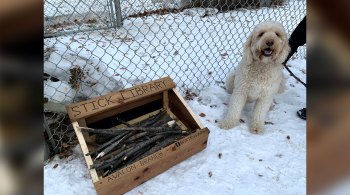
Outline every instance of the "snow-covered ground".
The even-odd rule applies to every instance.
[[[99,29],[114,26],[112,24],[115,19],[116,8],[113,0],[44,0],[44,19],[45,29],[44,34],[54,34],[58,32],[64,32],[81,31],[95,29]],[[120,5],[121,17],[125,18],[131,15],[162,9],[167,9],[180,8],[188,4],[189,0],[120,0]]]
[[[306,89],[289,76],[287,83],[287,89],[285,93],[277,95],[275,99],[273,109],[269,112],[266,120],[265,131],[264,135],[256,135],[249,132],[247,125],[249,121],[252,105],[247,105],[243,112],[242,118],[245,122],[230,130],[220,129],[215,121],[222,118],[227,108],[228,94],[220,87],[213,85],[201,91],[198,97],[188,102],[193,111],[197,114],[203,124],[210,129],[210,132],[207,149],[193,156],[154,178],[135,188],[127,194],[201,194],[231,194],[243,195],[258,194],[275,195],[306,194],[306,122],[296,117],[296,111],[306,105]],[[80,148],[77,146],[74,150],[74,154],[66,159],[60,159],[56,157],[45,165],[44,170],[45,179],[44,184],[44,194],[96,194]],[[306,77],[305,74],[306,60],[294,60],[289,63],[293,72],[304,81]],[[199,117],[201,113],[205,113],[206,117]]]
[[[191,89],[197,92],[199,96],[187,102],[197,115],[204,113],[206,117],[199,117],[202,123],[211,130],[207,149],[132,190],[127,194],[272,194],[306,194],[306,122],[296,117],[296,111],[306,105],[306,89],[291,77],[288,78],[286,92],[277,96],[274,102],[274,108],[268,113],[265,135],[254,135],[249,132],[247,126],[252,105],[249,105],[244,109],[242,119],[246,122],[228,131],[220,129],[214,121],[222,118],[227,108],[228,95],[221,87],[228,71],[238,64],[242,56],[242,45],[254,26],[262,21],[273,20],[281,22],[290,34],[306,13],[305,1],[289,1],[288,5],[275,8],[264,8],[253,10],[242,9],[219,14],[213,9],[198,8],[185,10],[177,14],[155,15],[139,18],[125,18],[122,29],[101,30],[45,39],[45,55],[44,72],[56,78],[44,82],[44,95],[50,102],[71,103],[76,97],[91,98],[140,83],[170,75],[174,80],[181,92]],[[66,159],[55,158],[47,163],[44,168],[45,179],[44,186],[45,194],[96,194],[79,146],[74,149],[74,154]],[[305,47],[289,64],[296,75],[306,81]],[[71,67],[80,67],[84,72],[79,90],[73,89],[69,83]],[[221,153],[221,158],[217,157]]]

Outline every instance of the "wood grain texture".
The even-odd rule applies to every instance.
[[[173,113],[183,122],[185,126],[191,129],[203,129],[204,127],[198,118],[193,112],[186,102],[176,89],[173,89],[169,90],[169,107],[172,113]]]
[[[155,153],[159,154],[157,160],[149,156],[122,169],[117,173],[112,174],[104,178],[99,181],[94,183],[96,190],[99,195],[122,194],[130,190],[148,180],[163,172],[173,166],[204,149],[207,145],[207,141],[209,130],[206,128],[199,131],[180,140],[176,143],[170,145]],[[153,160],[147,160],[151,158]]]
[[[122,90],[121,91],[112,93],[102,96],[66,106],[67,111],[71,121],[75,121],[81,118],[85,118],[93,116],[101,113],[112,108],[118,108],[119,106],[134,102],[154,95],[162,92],[176,87],[175,83],[168,77],[166,77],[161,79],[150,82],[130,88]]]
[[[168,91],[164,91],[163,94],[163,108],[166,110],[170,109],[169,108],[169,102]]]
[[[182,129],[187,129],[196,130],[196,132],[191,134],[160,150],[103,178],[94,168],[89,170],[95,187],[98,194],[121,194],[126,192],[184,160],[196,153],[204,149],[207,145],[209,130],[203,126],[176,89],[172,80],[168,77],[162,79],[117,92],[75,104],[67,106],[67,109],[80,145],[82,149],[88,167],[93,164],[91,156],[85,156],[89,151],[86,141],[93,143],[93,137],[82,133],[78,126],[85,126],[94,125],[102,121],[119,114],[129,116],[128,121],[129,124],[134,124],[151,116],[158,113],[164,108],[171,118],[173,118]],[[138,91],[139,95],[135,96],[136,90],[143,90],[142,94]],[[139,107],[145,109],[142,113],[138,112]],[[146,90],[154,87],[158,90]],[[149,88],[144,88],[141,86],[148,86]],[[126,125],[118,125],[119,128]],[[132,96],[126,96],[127,93]],[[75,115],[79,112],[79,116]],[[133,115],[137,112],[139,114]]]
[[[86,156],[85,154],[89,153],[88,147],[86,143],[83,135],[80,129],[79,128],[79,123],[76,121],[72,123],[74,129],[76,134],[81,148],[83,152],[84,157],[88,167],[93,164],[93,162],[90,156]],[[95,169],[90,169],[90,174],[93,181],[93,182],[97,182],[99,179],[97,173]],[[82,119],[81,122],[82,123],[83,123]]]
[[[126,122],[129,123],[127,124],[133,125],[150,117],[159,113],[162,109],[159,109],[155,111],[149,113],[136,118]],[[126,126],[127,125],[121,124],[114,127],[117,128],[125,128]]]
[[[120,106],[114,107],[109,109],[104,112],[88,117],[86,119],[87,124],[91,124],[92,123],[111,116],[116,115],[118,114],[132,109],[154,101],[162,98],[162,93],[158,94],[157,94],[141,99],[137,100],[139,101],[134,101],[119,105]]]

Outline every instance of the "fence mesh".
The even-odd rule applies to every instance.
[[[184,95],[186,91],[198,91],[210,85],[223,85],[226,75],[240,60],[242,56],[242,45],[253,28],[259,23],[268,20],[282,22],[289,35],[306,14],[306,0],[135,0],[131,1],[123,0],[45,0],[44,9],[45,18],[44,41],[44,78],[45,126],[47,139],[54,151],[58,152],[72,141],[72,129],[67,118],[64,105],[83,100],[170,75]],[[306,58],[306,48],[302,47],[293,58]]]

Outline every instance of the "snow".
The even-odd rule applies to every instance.
[[[44,72],[59,79],[59,81],[48,80],[44,82],[44,95],[52,102],[71,103],[78,97],[91,98],[165,76],[171,75],[181,93],[189,89],[198,93],[198,96],[188,102],[191,108],[205,126],[211,130],[207,148],[201,152],[132,190],[128,194],[248,194],[306,194],[306,122],[296,117],[296,111],[306,106],[306,89],[293,78],[288,76],[286,92],[276,96],[272,110],[268,113],[265,133],[261,135],[254,135],[247,131],[252,105],[247,105],[242,114],[242,118],[245,122],[230,130],[221,130],[215,121],[222,118],[227,109],[228,94],[221,87],[228,71],[237,65],[242,56],[242,46],[252,28],[262,20],[276,20],[282,22],[290,34],[306,13],[305,2],[299,1],[290,1],[286,7],[264,8],[253,10],[242,9],[219,14],[215,9],[189,9],[177,14],[155,15],[139,18],[126,18],[123,23],[123,28],[87,32],[45,39],[45,49],[51,48],[44,63]],[[56,157],[44,165],[44,194],[96,194],[80,148],[77,146],[69,158],[63,160]],[[306,81],[305,47],[288,64],[292,70],[301,80]],[[85,75],[81,80],[81,88],[77,90],[71,88],[69,83],[70,75],[69,69],[78,66],[83,70]],[[205,113],[206,117],[199,117],[200,113]],[[222,153],[221,159],[217,156]]]
[[[86,77],[82,78],[82,88],[77,93],[84,98],[90,98],[105,94],[112,90],[117,90],[166,76],[171,76],[184,93],[185,89],[199,90],[214,83],[222,84],[228,71],[238,64],[242,56],[242,46],[248,35],[254,26],[264,20],[276,20],[282,22],[289,34],[296,27],[297,22],[290,24],[289,17],[296,21],[301,21],[306,12],[301,10],[306,5],[294,3],[297,1],[290,1],[287,7],[267,8],[252,10],[243,9],[218,14],[213,8],[192,8],[176,14],[155,15],[139,18],[128,18],[123,21],[123,28],[112,30],[101,30],[45,39],[45,49],[49,48],[53,50],[44,63],[44,72],[53,76],[65,83],[69,83],[70,74],[69,67],[78,66],[87,71]],[[61,100],[52,93],[45,90],[45,96],[51,101]],[[305,58],[305,47],[296,55],[300,58]],[[66,103],[70,103],[71,98],[66,98]],[[280,20],[282,14],[286,14],[282,20]],[[106,78],[101,80],[101,74]],[[96,83],[92,88],[90,83]],[[206,13],[211,15],[204,17]]]
[[[288,77],[286,92],[276,96],[273,108],[268,114],[266,121],[270,123],[265,125],[265,131],[263,135],[256,135],[249,132],[247,125],[251,111],[253,105],[247,105],[243,111],[242,118],[245,122],[229,130],[220,129],[215,121],[222,118],[227,109],[227,103],[229,95],[223,88],[213,85],[201,91],[199,96],[187,102],[191,108],[205,126],[210,129],[210,133],[207,148],[203,151],[176,165],[165,172],[128,192],[127,194],[218,194],[269,194],[306,194],[306,122],[296,117],[296,111],[306,105],[306,90],[301,84],[296,82],[293,77]],[[56,157],[44,167],[45,180],[44,187],[45,194],[95,194],[88,170],[79,147],[74,149],[74,155],[66,159],[61,160]],[[306,61],[298,59],[290,62],[292,71],[304,81],[306,77],[305,73]],[[200,113],[204,113],[206,117],[200,117]],[[54,164],[58,164],[58,168],[53,168]],[[212,176],[208,177],[211,171]]]
[[[83,1],[79,0],[45,0],[44,9],[44,15],[47,17],[51,17],[63,15],[67,15],[72,14],[80,16],[82,18],[90,12],[97,15],[103,12],[107,12],[110,8],[110,2],[112,3],[115,1],[107,0],[87,0]],[[121,11],[123,18],[129,15],[155,10],[163,8],[179,8],[188,3],[188,0],[120,0]],[[111,5],[114,7],[114,4]]]
[[[56,155],[53,160],[48,164],[44,165],[44,194],[74,194],[85,195],[96,194],[90,175],[83,156],[79,146],[76,146],[73,151],[73,154],[67,158],[63,159],[59,159]]]

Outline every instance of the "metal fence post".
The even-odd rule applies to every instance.
[[[116,26],[116,20],[114,11],[113,0],[108,0],[109,6],[108,4],[109,15],[112,23],[111,27],[115,28]]]
[[[122,26],[122,18],[121,11],[120,0],[114,0],[114,3],[116,15],[116,24],[117,28],[123,27]]]

